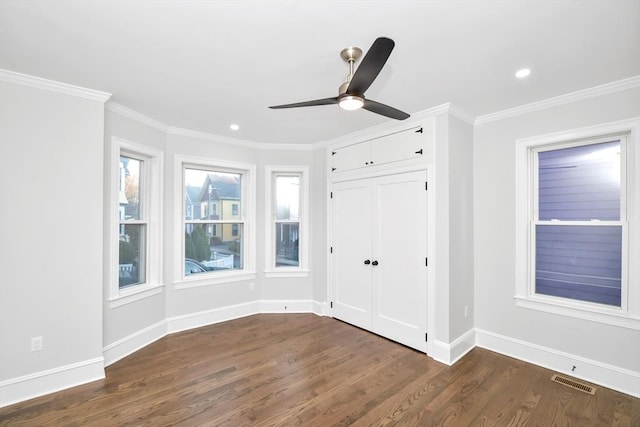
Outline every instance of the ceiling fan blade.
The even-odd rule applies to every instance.
[[[281,105],[273,106],[269,106],[269,108],[274,109],[294,108],[301,107],[316,106],[338,104],[338,97],[333,97],[331,98],[326,98],[309,101]]]
[[[369,99],[365,99],[364,104],[362,108],[375,113],[391,118],[399,120],[404,120],[410,117],[410,115],[404,112],[389,106]]]
[[[376,78],[388,59],[395,45],[394,41],[388,38],[381,37],[376,39],[356,70],[347,89],[346,93],[361,95],[366,91]]]

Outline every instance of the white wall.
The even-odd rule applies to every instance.
[[[264,272],[266,268],[265,252],[266,248],[265,236],[269,233],[265,229],[265,217],[270,216],[266,209],[266,202],[264,196],[266,183],[265,166],[269,165],[286,166],[308,166],[310,184],[315,183],[324,171],[315,169],[314,156],[323,156],[322,152],[316,152],[310,149],[302,150],[270,150],[260,150],[260,159],[258,173],[257,191],[258,195],[258,221],[260,225],[257,242],[260,255],[257,264],[259,272]],[[322,235],[314,236],[314,229],[309,227],[310,234],[309,238],[310,273],[308,277],[261,277],[259,291],[260,299],[266,301],[274,301],[273,307],[277,308],[286,304],[276,302],[290,300],[313,301],[313,278],[317,271],[324,269],[324,265],[317,268],[311,267],[319,249],[317,243],[323,241]],[[318,211],[322,212],[324,205],[318,206],[318,198],[310,196],[309,207],[309,219],[311,224],[317,221],[322,222],[324,217],[316,215]],[[311,191],[312,185],[308,185]]]
[[[166,328],[163,323],[166,318],[166,309],[165,292],[122,305],[114,304],[109,300],[110,292],[110,275],[106,273],[110,262],[108,246],[116,243],[115,237],[111,236],[112,230],[109,221],[118,208],[111,199],[111,175],[108,170],[115,168],[111,163],[111,150],[116,138],[161,151],[165,150],[166,132],[158,127],[151,126],[118,113],[118,105],[115,109],[108,105],[105,114],[104,150],[103,155],[105,172],[104,193],[104,216],[105,220],[103,224],[105,248],[104,254],[103,309],[104,314],[103,337],[103,343],[105,350],[106,365],[110,364],[165,334]]]
[[[0,224],[0,406],[103,376],[102,347],[102,263],[103,137],[104,103],[108,94],[91,99],[73,94],[83,91],[57,85],[43,89],[48,83],[20,77],[20,84],[0,80],[0,180],[2,187]],[[34,352],[30,348],[31,337],[43,337],[43,350]]]
[[[432,357],[445,363],[453,363],[473,347],[474,343],[473,328],[473,299],[474,292],[473,259],[474,254],[473,243],[473,127],[468,122],[457,117],[447,109],[448,114],[438,114],[435,119],[435,153],[436,183],[432,190],[436,192],[435,205],[435,224],[436,244],[434,257],[435,277],[435,302],[428,305],[435,313],[433,330],[435,334],[431,350]],[[467,316],[464,308],[468,307]]]
[[[454,116],[449,116],[449,174],[448,178],[449,186],[449,263],[450,272],[449,277],[449,336],[450,342],[459,338],[473,329],[474,277],[473,271],[474,261],[473,228],[473,156],[474,152],[473,135],[473,126]]]
[[[475,258],[475,325],[478,331],[478,344],[564,372],[640,395],[640,331],[516,307],[514,299],[515,289],[515,139],[558,132],[640,116],[640,88],[632,89],[552,107],[477,125],[474,137],[474,232]],[[575,364],[576,370],[570,371]]]

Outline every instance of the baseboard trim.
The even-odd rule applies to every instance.
[[[328,307],[327,303],[320,302],[313,300],[312,303],[312,313],[313,313],[319,316],[327,316],[329,315],[328,311]]]
[[[167,333],[170,334],[222,322],[260,313],[259,312],[259,300],[245,303],[229,306],[173,317],[167,319]]]
[[[313,313],[314,311],[313,301],[309,300],[259,300],[259,313]]]
[[[167,335],[167,321],[163,320],[119,340],[104,347],[103,351],[104,359],[104,367],[108,366],[116,362]]]
[[[564,352],[505,336],[482,330],[476,329],[476,346],[493,351],[567,375],[612,389],[636,397],[640,397],[640,372],[636,372]],[[572,370],[573,366],[577,368]]]
[[[100,357],[91,359],[19,377],[14,378],[0,382],[0,408],[55,392],[76,386],[102,379],[105,377],[104,370],[104,357]]]
[[[435,340],[432,350],[432,354],[428,354],[435,360],[450,366],[454,364],[475,347],[476,343],[476,334],[474,329],[470,329],[451,343],[446,343],[441,341]]]

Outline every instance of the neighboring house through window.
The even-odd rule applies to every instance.
[[[254,233],[251,220],[255,215],[252,200],[255,185],[254,166],[228,162],[182,157],[177,157],[176,162],[176,169],[181,177],[180,188],[184,200],[195,205],[191,211],[200,213],[199,217],[191,217],[187,202],[180,215],[182,217],[180,257],[183,261],[179,266],[179,282],[184,282],[187,287],[195,278],[210,281],[239,280],[243,274],[253,274],[253,257]]]

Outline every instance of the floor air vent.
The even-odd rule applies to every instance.
[[[583,392],[584,392],[595,396],[596,388],[580,382],[578,382],[572,379],[558,375],[559,374],[554,374],[551,379],[553,381]]]

